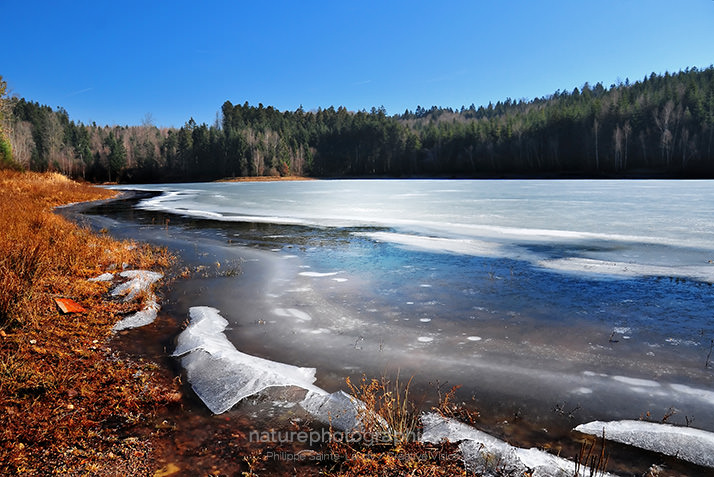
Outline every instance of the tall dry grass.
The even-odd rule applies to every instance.
[[[107,449],[114,449],[119,441],[105,440],[114,433],[141,420],[154,406],[176,399],[176,390],[155,383],[150,366],[137,374],[137,365],[115,355],[106,344],[113,324],[124,314],[141,305],[115,302],[106,295],[110,284],[88,282],[89,278],[111,269],[121,270],[123,263],[131,267],[158,270],[168,266],[172,258],[167,252],[95,234],[53,213],[53,207],[63,204],[111,197],[115,192],[73,182],[58,174],[23,173],[0,170],[0,474],[44,475],[58,470],[79,475],[92,474],[104,465],[120,465],[119,461],[107,459]],[[59,313],[53,301],[55,297],[71,298],[89,310],[83,314],[63,315]],[[70,449],[85,449],[80,454]]]
[[[123,263],[139,267],[159,267],[168,265],[168,254],[132,244],[93,234],[87,229],[79,227],[52,212],[53,207],[67,203],[110,198],[115,192],[74,182],[57,173],[42,174],[0,171],[0,329],[18,326],[36,326],[45,312],[52,307],[52,297],[66,296],[80,300],[93,296],[102,287],[82,280],[113,267],[121,267]]]

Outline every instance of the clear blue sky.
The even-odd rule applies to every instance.
[[[293,110],[302,105],[307,110],[343,105],[353,111],[383,105],[389,114],[435,105],[455,108],[507,99],[528,99],[599,82],[607,86],[620,80],[639,80],[651,73],[675,72],[688,67],[707,67],[714,62],[714,0],[486,1],[263,1],[64,1],[0,0],[2,18],[0,72],[15,95],[55,107],[64,106],[71,118],[85,123],[138,125],[149,112],[158,126],[180,126],[190,118],[211,124],[224,101],[270,105],[282,110]]]

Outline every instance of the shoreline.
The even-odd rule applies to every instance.
[[[142,302],[117,300],[108,295],[109,284],[87,280],[106,271],[132,267],[158,270],[168,268],[171,258],[166,252],[130,241],[117,241],[77,225],[54,212],[55,207],[92,200],[112,201],[113,192],[72,182],[58,174],[14,173],[0,170],[0,193],[4,206],[0,216],[5,233],[0,239],[0,248],[5,258],[0,264],[0,278],[4,284],[0,292],[0,346],[2,411],[0,415],[0,469],[8,475],[45,475],[53,472],[102,475],[145,475],[152,470],[151,441],[134,434],[144,425],[149,425],[159,407],[170,409],[180,401],[181,395],[172,379],[149,362],[132,358],[116,349],[111,329],[122,316],[139,310]],[[69,298],[84,308],[76,314],[60,313],[52,303],[56,297]]]

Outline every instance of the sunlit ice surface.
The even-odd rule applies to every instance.
[[[239,350],[292,365],[317,368],[317,385],[333,390],[344,386],[344,376],[415,375],[423,387],[436,382],[458,384],[478,398],[538,414],[576,411],[582,420],[637,418],[648,411],[659,416],[674,407],[680,420],[696,418],[696,426],[714,430],[713,371],[706,366],[714,331],[711,316],[714,246],[714,185],[706,181],[409,181],[387,180],[161,185],[133,187],[162,193],[125,205],[96,210],[127,234],[182,249],[189,263],[222,265],[175,287],[173,311],[186,317],[189,306],[215,306],[230,323],[225,333]]]

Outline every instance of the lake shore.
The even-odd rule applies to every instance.
[[[5,475],[45,475],[57,471],[72,474],[112,475],[118,472],[128,475],[147,475],[154,466],[149,439],[134,435],[135,430],[153,421],[158,407],[169,409],[181,402],[181,392],[171,376],[143,359],[133,359],[115,348],[111,329],[120,318],[141,308],[143,302],[117,300],[108,295],[109,282],[92,282],[88,279],[111,270],[132,269],[166,270],[173,258],[165,251],[127,241],[117,241],[74,224],[53,213],[53,208],[68,203],[111,199],[116,193],[70,181],[59,174],[39,174],[2,171],[0,175],[0,198],[3,204],[0,275],[2,281],[0,307],[0,394],[2,398],[0,467]],[[84,309],[76,313],[61,313],[54,300],[61,297],[77,303]]]
[[[142,300],[129,303],[113,298],[110,289],[115,283],[89,280],[118,270],[140,268],[169,273],[159,290],[170,285],[171,277],[191,273],[179,266],[166,250],[112,238],[105,228],[98,235],[52,212],[55,207],[70,204],[81,210],[96,204],[114,200],[115,193],[72,182],[59,175],[0,173],[4,204],[11,206],[2,211],[3,227],[11,232],[0,243],[10,259],[3,262],[3,319],[0,329],[0,387],[3,405],[0,415],[2,450],[0,466],[4,475],[45,475],[58,472],[68,475],[240,475],[267,472],[271,475],[316,475],[335,466],[337,459],[323,464],[313,449],[306,460],[286,459],[308,449],[303,443],[259,442],[246,438],[251,429],[266,429],[262,411],[272,412],[261,399],[241,404],[235,411],[218,416],[212,415],[194,395],[185,396],[180,371],[169,352],[184,320],[162,312],[151,326],[136,330],[111,331],[121,318],[143,308]],[[60,314],[51,300],[60,295],[81,305],[85,310],[74,314]],[[31,279],[12,288],[9,279],[20,273],[22,260],[27,268],[35,260]],[[288,430],[295,422],[287,414],[272,424]],[[437,475],[452,475],[454,466],[433,464],[442,469]],[[22,252],[34,249],[41,260]]]
[[[251,430],[265,430],[267,425],[263,416],[274,412],[269,425],[279,429],[288,429],[295,424],[295,414],[290,411],[277,412],[270,405],[271,399],[280,399],[280,394],[247,400],[233,410],[218,416],[212,415],[184,383],[184,394],[180,401],[171,405],[155,404],[153,414],[145,413],[143,424],[134,427],[134,435],[121,437],[131,444],[135,436],[148,447],[142,458],[160,475],[177,475],[188,470],[210,474],[240,475],[244,471],[268,472],[272,475],[292,472],[292,464],[274,457],[282,452],[287,456],[306,450],[321,452],[325,449],[307,449],[303,446],[283,444],[275,446],[252,442],[247,437]],[[112,347],[135,361],[149,363],[152,374],[163,376],[170,381],[182,374],[175,359],[169,356],[173,348],[173,340],[181,329],[186,316],[170,303],[165,303],[164,310],[153,325],[137,330],[121,332],[112,340]],[[173,273],[183,279],[169,284],[175,291],[181,280],[185,281],[187,291],[200,285],[200,280],[190,284],[192,274],[221,273],[219,269],[207,269],[203,263],[191,263],[189,255],[206,253],[197,249],[181,258]],[[533,434],[536,430],[526,422],[516,420],[508,425],[511,441],[527,445],[544,445]],[[335,473],[334,462],[317,463],[307,460],[298,464],[298,475],[313,475],[328,469]],[[497,433],[506,431],[501,424],[504,416],[488,416],[485,411],[482,423]],[[110,236],[116,232],[127,237],[132,237],[136,229],[128,228],[124,230],[109,230]],[[557,449],[563,442],[553,442],[545,446]],[[196,245],[184,242],[185,249],[191,250]],[[255,280],[255,276],[246,277],[245,284]],[[165,227],[165,235],[169,233],[168,221]],[[206,262],[213,257],[205,257]]]

